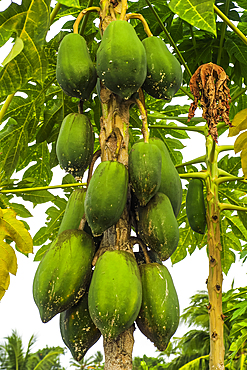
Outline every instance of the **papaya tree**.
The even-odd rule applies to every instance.
[[[246,110],[247,12],[245,0],[207,1],[136,1],[118,0],[104,1],[62,0],[55,2],[47,0],[27,0],[20,5],[13,3],[0,13],[1,47],[13,36],[13,47],[0,69],[1,175],[0,204],[1,209],[0,294],[2,298],[9,285],[9,274],[17,271],[16,255],[10,243],[14,240],[18,253],[31,254],[33,245],[40,247],[34,259],[40,262],[34,279],[33,295],[44,323],[59,313],[61,335],[76,361],[81,361],[88,349],[103,335],[106,369],[131,369],[134,324],[162,351],[166,348],[179,323],[179,300],[170,273],[163,262],[170,258],[173,264],[179,262],[196,249],[206,246],[209,260],[209,275],[207,280],[210,348],[209,366],[211,370],[224,370],[224,317],[222,309],[222,282],[238,252],[244,254],[247,237],[246,192],[246,131],[239,134],[234,146],[222,142],[222,134],[227,131],[233,137],[247,128]],[[27,223],[16,219],[16,215],[26,217],[28,210],[12,201],[14,195],[35,204],[50,202],[54,204],[47,209],[48,221],[31,240]],[[189,131],[205,137],[205,154],[184,162],[181,139],[189,139]],[[66,174],[61,184],[50,186],[53,167],[61,165]],[[64,24],[53,38],[48,38],[51,24],[64,18]],[[64,197],[55,196],[49,191],[53,188],[64,189]],[[23,175],[19,180],[15,177],[22,169]],[[139,245],[139,251],[133,252],[134,245]],[[181,104],[185,97],[190,104]],[[197,107],[202,109],[195,117]]]

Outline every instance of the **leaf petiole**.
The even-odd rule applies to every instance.
[[[81,186],[87,186],[87,184],[85,183],[76,183],[72,184],[65,184],[50,186],[39,187],[29,188],[16,189],[8,190],[0,190],[0,193],[19,193],[36,191],[52,189],[61,188],[65,188]]]

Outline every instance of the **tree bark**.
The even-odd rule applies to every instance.
[[[128,131],[129,125],[129,107],[132,102],[130,100],[124,101],[117,96],[111,93],[108,89],[101,85],[101,91],[100,95],[102,107],[101,128],[100,136],[101,156],[101,161],[112,160],[116,160],[128,167],[128,153],[129,135]],[[118,370],[123,369],[132,370],[132,355],[134,340],[133,336],[134,328],[134,324],[128,329],[119,335],[116,340],[108,339],[104,339],[105,365],[105,370]],[[104,234],[102,242],[99,251],[98,256],[108,250],[116,249],[123,250],[133,253],[131,243],[129,243],[131,227],[129,217],[129,213],[130,195],[125,209],[118,223],[107,230]]]
[[[221,370],[225,369],[224,364],[224,356],[225,352],[223,331],[224,327],[224,323],[222,309],[222,285],[223,279],[221,263],[221,252],[222,248],[220,238],[220,216],[218,196],[218,185],[214,183],[214,180],[218,178],[218,174],[217,159],[218,155],[216,146],[211,137],[208,137],[207,143],[208,155],[208,166],[209,176],[206,181],[207,187],[207,217],[208,235],[207,239],[208,243],[209,267],[209,275],[207,283],[209,300],[208,308],[210,325],[210,370]]]

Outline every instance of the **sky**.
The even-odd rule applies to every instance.
[[[32,294],[32,284],[34,275],[39,262],[33,262],[33,258],[39,247],[35,247],[33,255],[28,258],[17,252],[18,270],[16,276],[11,275],[10,286],[0,303],[0,343],[3,343],[5,337],[11,335],[12,329],[16,329],[18,333],[23,339],[23,343],[26,349],[28,341],[33,334],[37,336],[37,341],[33,349],[33,352],[46,346],[58,346],[65,347],[60,335],[59,322],[59,315],[55,316],[52,320],[45,324],[41,322],[38,310],[34,302]],[[201,250],[196,250],[190,257],[189,255],[182,261],[172,266],[171,261],[168,260],[164,263],[170,272],[179,298],[180,306],[180,312],[189,305],[189,298],[199,290],[206,290],[206,280],[208,276],[208,261],[206,253],[206,247]],[[205,154],[205,140],[202,135],[194,133],[189,133],[191,140],[181,140],[186,147],[182,151],[184,158],[184,162]],[[30,211],[33,217],[26,220],[30,226],[30,234],[33,237],[40,227],[44,226],[46,218],[45,210],[51,205],[37,205],[34,209],[31,202],[23,202],[21,198],[15,198],[15,202],[25,203],[25,205]],[[245,269],[240,262],[236,262],[231,268],[227,276],[224,276],[223,287],[223,291],[229,290],[234,279],[234,287],[247,286],[247,279]],[[156,349],[152,344],[137,328],[134,333],[135,342],[134,347],[133,356],[157,356]],[[67,173],[58,166],[53,171],[54,173],[51,185],[61,184],[62,177]],[[102,337],[86,354],[86,358],[94,354],[98,351],[103,352],[103,344]],[[228,138],[226,133],[219,138],[219,145],[230,145],[234,143],[235,138]],[[69,361],[71,357],[68,349],[66,355],[61,357],[61,363],[67,370],[69,367]],[[6,0],[0,0],[0,12],[10,3]],[[174,336],[182,336],[186,329],[183,325],[177,331]],[[0,51],[0,63],[8,52],[8,48]],[[52,194],[61,196],[62,192],[58,190],[51,190]],[[52,25],[53,32],[58,32],[59,25]],[[186,104],[191,104],[186,98]],[[174,99],[171,104],[176,104]]]

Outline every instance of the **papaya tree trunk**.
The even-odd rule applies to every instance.
[[[217,156],[218,157],[216,145],[211,136],[207,137],[207,162],[209,175],[206,181],[207,189],[207,216],[208,236],[207,240],[208,244],[209,268],[209,275],[207,283],[209,302],[208,308],[210,325],[210,370],[224,370],[224,356],[225,352],[224,345],[223,327],[224,325],[222,309],[222,285],[223,279],[221,263],[221,250],[222,250],[220,238],[220,216],[218,196],[218,185],[213,182],[218,178]]]
[[[116,160],[122,163],[126,166],[128,165],[128,150],[129,136],[128,132],[129,122],[129,108],[131,101],[124,101],[117,96],[113,94],[105,87],[101,85],[101,93],[100,93],[102,109],[100,141],[101,151],[101,161],[112,160]],[[105,366],[105,370],[118,370],[123,369],[132,370],[132,355],[134,340],[133,336],[134,328],[134,324],[127,330],[120,334],[116,340],[108,339],[104,339]],[[126,250],[133,254],[131,246],[128,244],[131,229],[130,225],[128,205],[128,200],[125,209],[118,223],[107,230],[104,234],[100,249],[102,252],[113,249]]]

